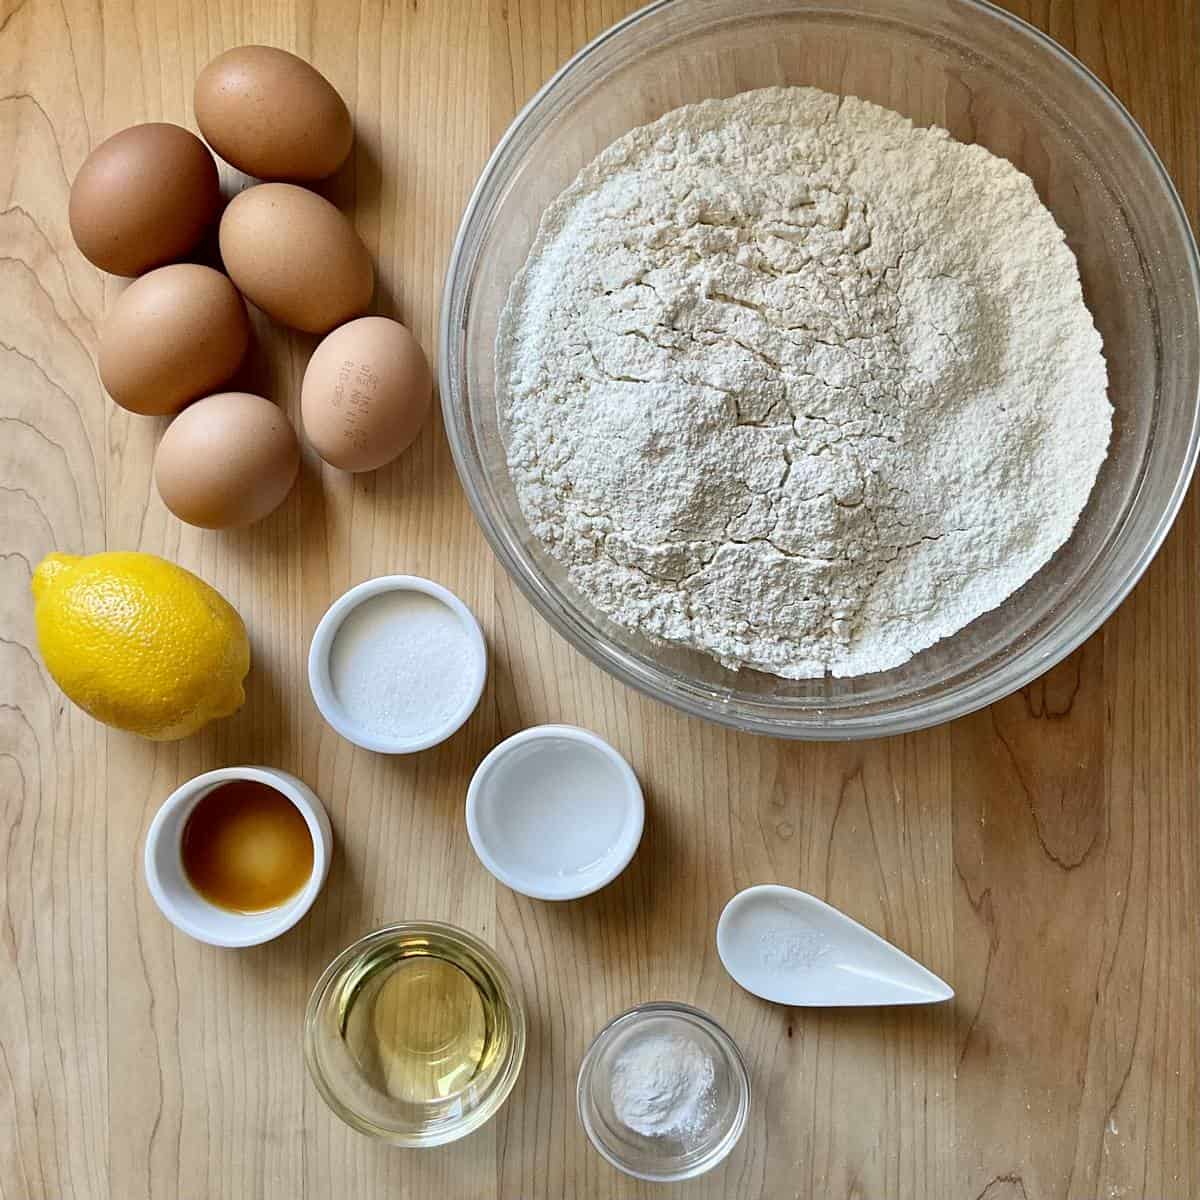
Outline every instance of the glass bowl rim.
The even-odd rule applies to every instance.
[[[671,1182],[694,1178],[704,1174],[724,1161],[740,1141],[748,1122],[753,1089],[745,1058],[735,1040],[711,1014],[690,1004],[674,1001],[651,1001],[638,1004],[610,1018],[591,1039],[581,1061],[576,1084],[576,1099],[578,1115],[591,1144],[603,1158],[619,1170],[635,1178],[651,1182]],[[636,1169],[621,1161],[604,1143],[595,1130],[585,1098],[602,1045],[619,1025],[636,1023],[640,1018],[660,1015],[681,1016],[689,1019],[710,1034],[726,1054],[738,1084],[738,1109],[730,1128],[708,1156],[680,1171],[648,1172]]]
[[[1186,452],[1151,535],[1107,587],[1105,599],[1091,602],[1085,619],[1074,625],[1055,618],[1014,655],[986,660],[983,670],[929,698],[911,694],[888,699],[880,711],[845,710],[831,720],[822,720],[819,706],[780,716],[776,701],[702,694],[702,686],[684,676],[670,680],[662,668],[633,656],[552,594],[535,568],[528,570],[510,549],[472,474],[470,449],[458,422],[466,423],[467,404],[457,402],[465,363],[452,362],[453,329],[460,310],[464,315],[472,279],[463,277],[463,266],[478,240],[480,215],[502,180],[500,172],[513,149],[565,81],[611,41],[641,23],[687,0],[654,0],[604,30],[569,57],[523,105],[489,155],[464,209],[448,262],[438,328],[438,381],[444,425],[455,467],[475,519],[502,567],[542,618],[575,649],[620,682],[683,713],[743,731],[805,741],[856,740],[910,733],[962,717],[1003,699],[1049,671],[1097,632],[1131,593],[1162,546],[1184,502],[1200,452],[1200,386],[1193,400]],[[1157,184],[1165,204],[1163,218],[1181,242],[1192,299],[1200,311],[1200,250],[1175,184],[1149,138],[1116,94],[1083,62],[1038,27],[986,0],[947,0],[982,17],[995,19],[1058,61],[1123,126]],[[1131,512],[1145,479],[1141,477],[1127,511]]]
[[[303,1052],[308,1074],[330,1111],[355,1131],[402,1148],[430,1148],[462,1139],[492,1119],[509,1097],[523,1069],[527,1036],[527,1016],[524,1003],[511,975],[492,947],[473,933],[450,923],[432,920],[400,921],[368,931],[345,947],[328,963],[310,992],[303,1019]],[[485,1100],[467,1115],[431,1134],[405,1132],[381,1126],[351,1109],[334,1090],[318,1062],[315,1047],[318,1015],[333,979],[349,961],[360,955],[369,944],[412,933],[423,933],[465,949],[492,975],[506,1001],[513,1024],[512,1044],[506,1063],[498,1073]]]

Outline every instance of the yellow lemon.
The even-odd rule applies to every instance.
[[[188,736],[212,720],[235,712],[244,702],[243,681],[249,669],[249,644],[241,617],[219,593],[192,573],[164,559],[140,552],[105,552],[83,557],[51,553],[38,565],[32,580],[38,642],[48,670],[65,695],[100,722],[156,740],[174,740]]]

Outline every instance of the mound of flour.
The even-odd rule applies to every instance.
[[[1083,301],[1076,261],[1028,178],[1006,161],[864,101],[808,89],[769,89],[678,109],[610,145],[546,211],[527,263],[515,281],[499,326],[497,371],[511,470],[528,523],[589,602],[623,626],[707,652],[732,668],[750,667],[793,678],[855,675],[892,668],[996,606],[1037,572],[1070,535],[1107,452],[1111,422],[1101,341]]]

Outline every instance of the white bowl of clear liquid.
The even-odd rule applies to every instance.
[[[644,822],[644,799],[637,777],[625,759],[607,742],[587,730],[567,725],[545,725],[523,730],[496,746],[482,761],[469,784],[466,806],[468,832],[474,851],[491,874],[513,890],[537,900],[568,900],[591,894],[608,884],[626,868],[640,843]]]

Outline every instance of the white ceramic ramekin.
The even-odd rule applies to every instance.
[[[481,762],[468,786],[466,816],[469,838],[480,861],[493,876],[513,890],[540,900],[570,900],[595,892],[615,879],[629,864],[640,842],[644,824],[644,798],[638,779],[627,761],[610,745],[591,731],[567,725],[544,725],[523,730],[497,745]]]
[[[487,666],[486,643],[478,621],[464,602],[442,585],[422,577],[403,575],[392,575],[370,579],[348,590],[331,605],[318,624],[311,643],[308,664],[309,683],[314,700],[323,718],[343,737],[362,748],[385,754],[405,754],[427,749],[447,739],[463,725],[477,706],[486,680]],[[446,721],[414,737],[383,736],[353,721],[339,701],[330,678],[330,657],[334,641],[343,622],[354,608],[368,600],[387,591],[411,591],[425,594],[443,603],[461,622],[473,657],[471,686],[464,701]]]
[[[201,942],[223,947],[248,947],[267,942],[294,926],[310,909],[327,878],[332,850],[332,830],[321,802],[303,782],[285,771],[267,767],[245,766],[212,770],[181,785],[160,807],[151,824],[145,841],[144,868],[148,887],[162,914],[178,929]],[[200,799],[218,785],[243,779],[263,783],[285,796],[303,816],[313,842],[313,869],[309,880],[297,894],[278,907],[257,913],[236,913],[218,907],[205,900],[189,883],[182,864],[181,843],[185,823]]]

